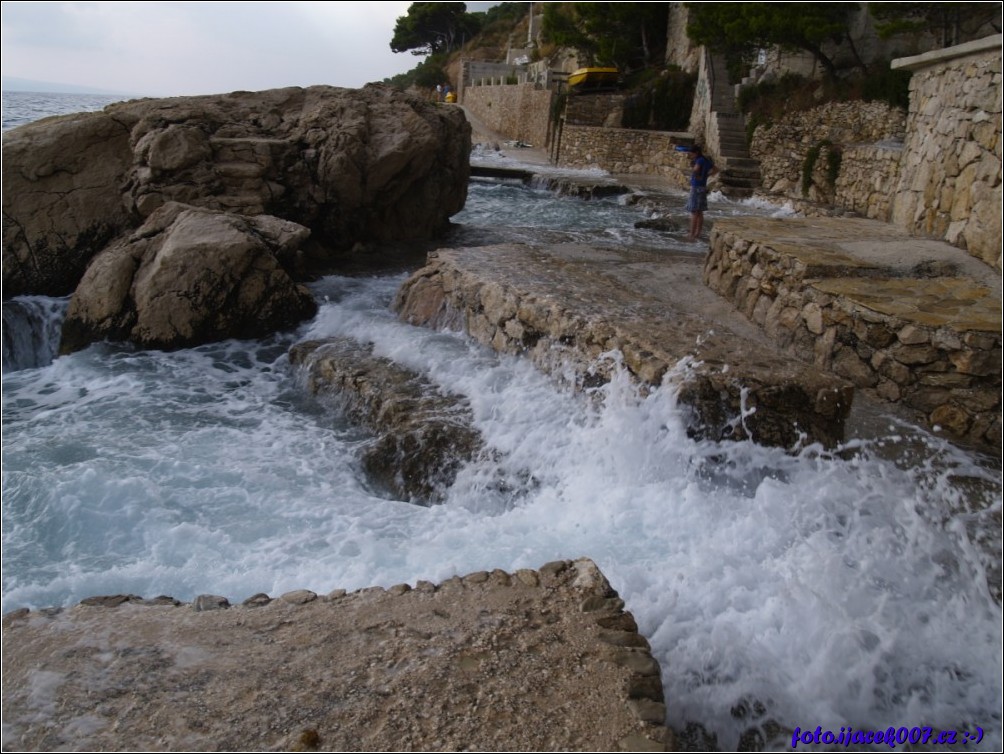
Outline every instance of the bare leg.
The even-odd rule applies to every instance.
[[[690,229],[688,240],[693,241],[697,240],[703,228],[703,212],[697,211],[699,212],[691,212]]]

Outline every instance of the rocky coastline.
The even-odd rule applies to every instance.
[[[20,750],[121,748],[122,740],[143,749],[460,749],[469,748],[655,750],[673,747],[658,665],[616,593],[591,560],[549,562],[537,570],[479,572],[445,581],[320,595],[304,590],[279,596],[256,595],[233,608],[225,598],[205,594],[186,606],[170,598],[104,597],[64,610],[16,611],[4,617],[4,717]],[[272,105],[249,119],[255,133],[213,115],[211,135],[195,119],[249,106],[238,93],[197,103],[141,101],[111,108],[100,116],[43,123],[4,146],[4,287],[9,293],[75,290],[63,336],[64,352],[107,337],[164,349],[274,331],[312,315],[302,279],[371,240],[433,238],[464,201],[471,131],[456,108],[428,108],[378,87],[360,95],[299,89],[265,93]],[[887,250],[873,248],[879,224],[851,226],[824,224],[841,241],[859,242],[854,255],[792,274],[821,224],[789,220],[764,239],[761,227],[725,222],[713,230],[708,259],[569,246],[441,249],[400,289],[395,307],[403,319],[417,325],[458,328],[499,352],[524,355],[546,371],[564,375],[570,363],[576,389],[595,389],[622,367],[642,386],[677,381],[694,437],[756,441],[793,450],[813,442],[829,448],[844,440],[853,402],[862,398],[906,404],[955,439],[991,451],[1000,446],[1000,293],[981,283],[977,318],[920,324],[859,299],[848,309],[829,280]],[[312,392],[338,395],[354,419],[379,433],[366,463],[400,497],[430,504],[461,462],[484,450],[461,401],[433,393],[420,377],[370,353],[364,343],[299,343],[290,354]],[[57,142],[72,130],[84,134],[104,173],[91,195],[89,167],[56,161]],[[930,275],[887,274],[890,264],[873,264],[861,278],[922,281],[895,289],[901,299],[931,288]],[[331,116],[385,135],[375,139],[346,136],[320,122]],[[938,304],[954,313],[975,301],[948,291]],[[926,268],[974,290],[963,270]],[[405,112],[406,136],[388,126]],[[24,208],[21,193],[47,198]],[[266,137],[295,121],[287,138]],[[66,225],[48,231],[52,218],[65,216]]]

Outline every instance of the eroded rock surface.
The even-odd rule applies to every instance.
[[[273,599],[259,594],[232,608],[222,598],[204,595],[216,609],[112,599],[108,607],[84,604],[64,611],[14,612],[3,620],[3,708],[5,749],[98,751],[130,749],[155,751],[370,750],[608,751],[673,750],[659,668],[625,605],[591,560],[549,562],[538,570],[478,572],[434,585],[430,582],[319,595],[304,589]]]
[[[308,228],[267,215],[247,217],[172,203],[159,208],[136,232],[105,249],[90,264],[71,301],[63,328],[60,350],[66,354],[99,340],[129,340],[143,347],[181,348],[233,337],[258,337],[293,325],[316,313],[316,303],[306,288],[294,282],[280,261],[289,261],[310,234]]]
[[[194,97],[139,100],[112,105],[101,112],[48,118],[3,134],[3,296],[27,294],[65,295],[72,292],[91,259],[120,234],[137,227],[160,207],[172,201],[249,216],[269,214],[310,228],[311,241],[300,261],[305,267],[330,265],[336,252],[372,242],[430,239],[447,226],[448,218],[464,206],[469,171],[470,129],[460,110],[431,103],[380,84],[355,90],[321,86]]]
[[[483,449],[483,441],[478,431],[473,428],[470,408],[463,397],[439,392],[428,380],[392,361],[372,354],[372,346],[347,338],[334,338],[323,341],[310,341],[298,344],[290,350],[291,362],[306,369],[308,388],[313,392],[337,396],[348,416],[377,433],[377,437],[363,452],[363,464],[369,476],[379,485],[399,498],[424,503],[438,502],[454,480],[460,467]]]

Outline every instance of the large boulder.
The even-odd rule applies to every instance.
[[[119,235],[137,227],[160,207],[172,201],[249,216],[269,214],[308,227],[312,234],[296,272],[332,267],[340,252],[368,242],[419,241],[436,237],[465,203],[469,170],[470,128],[460,109],[432,103],[381,84],[355,90],[321,86],[193,97],[139,100],[111,105],[102,112],[45,119],[3,134],[3,296],[36,293],[63,295],[72,292],[92,257]]]
[[[295,283],[284,268],[311,233],[305,227],[270,216],[245,217],[171,202],[155,212],[136,232],[101,252],[91,263],[72,298],[63,329],[60,352],[69,353],[98,340],[129,340],[143,347],[178,348],[234,337],[257,337],[293,325],[316,312],[316,303],[307,289]]]

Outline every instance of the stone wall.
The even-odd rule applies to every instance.
[[[914,234],[943,239],[1001,271],[1001,34],[986,39],[894,62],[892,67],[913,71],[910,87],[911,96],[904,155],[891,220]]]
[[[685,135],[674,132],[651,131],[566,124],[562,129],[560,139],[560,150],[557,162],[560,167],[581,168],[598,168],[612,173],[654,175],[666,177],[685,188],[689,172],[689,162],[687,154],[675,151],[675,147]]]
[[[781,347],[801,360],[851,381],[857,387],[872,390],[882,399],[914,409],[929,426],[955,439],[999,454],[1001,441],[1001,322],[999,291],[959,272],[952,248],[935,242],[909,239],[903,230],[854,218],[817,219],[807,224],[801,238],[789,219],[723,219],[714,225],[704,271],[704,283],[731,302]],[[848,253],[856,246],[869,245],[877,259],[902,260],[895,265],[871,262]],[[983,277],[994,278],[993,273],[983,268]],[[961,257],[977,269],[982,265]]]
[[[833,202],[835,184],[827,176],[826,141],[845,154],[850,148],[877,142],[902,140],[905,134],[906,113],[883,102],[829,102],[809,111],[792,113],[773,125],[757,127],[750,148],[751,156],[760,161],[763,188],[768,192],[795,199],[809,198],[815,201]],[[843,199],[855,206],[867,206],[874,188],[859,175],[859,169],[852,166],[852,174],[844,181],[836,179]],[[803,191],[802,169],[812,148],[820,150],[812,185]],[[851,166],[868,158],[868,153],[851,154]],[[892,177],[885,175],[880,182],[888,186]],[[880,162],[884,170],[889,170],[886,159]]]
[[[703,140],[703,145],[707,152],[716,162],[721,162],[717,153],[718,139],[710,140],[706,134],[709,119],[713,110],[712,95],[708,69],[709,57],[702,46],[698,55],[697,80],[695,85],[694,98],[689,123],[689,131],[699,139]]]
[[[542,149],[548,141],[548,127],[553,92],[530,84],[502,85],[489,86],[468,86],[463,91],[462,104],[485,123],[489,128],[511,139],[523,141]]]
[[[603,93],[570,95],[567,99],[565,110],[565,120],[566,124],[597,126],[604,126],[618,129],[622,124],[623,108],[626,97],[621,94],[607,92]]]
[[[892,203],[899,180],[899,167],[904,145],[900,142],[881,142],[876,144],[851,145],[843,148],[840,172],[836,180],[834,202],[841,207],[851,210],[865,217],[886,221],[890,220]]]

